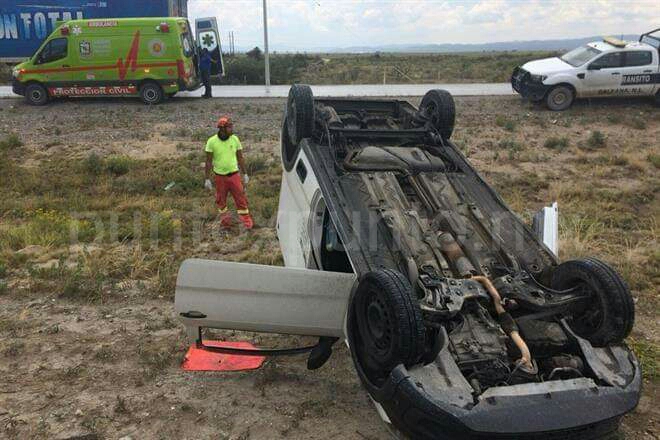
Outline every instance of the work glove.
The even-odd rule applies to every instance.
[[[246,185],[248,184],[249,180],[250,180],[248,175],[246,174],[245,173],[242,177],[243,181],[243,184]]]
[[[213,190],[213,185],[210,179],[206,179],[204,183],[204,187],[209,190]]]

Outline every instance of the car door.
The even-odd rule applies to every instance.
[[[54,86],[61,85],[62,82],[71,80],[69,69],[71,65],[69,58],[70,54],[69,45],[69,39],[66,37],[58,37],[52,39],[46,43],[36,56],[34,62],[35,70],[42,74],[43,82],[47,85],[49,89]]]
[[[620,87],[622,94],[629,95],[640,95],[644,96],[653,94],[656,70],[654,70],[653,59],[653,53],[649,50],[625,51],[624,64],[622,71]]]
[[[622,70],[624,59],[622,51],[605,53],[597,58],[588,65],[585,77],[585,91],[584,96],[606,96],[615,95],[621,84]]]

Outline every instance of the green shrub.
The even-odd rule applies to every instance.
[[[104,162],[102,158],[94,152],[91,152],[84,161],[84,167],[87,173],[94,176],[101,174],[103,170],[104,166]]]
[[[15,149],[22,146],[24,144],[20,139],[16,133],[12,133],[4,137],[0,142],[0,150],[10,150]]]
[[[591,134],[587,141],[588,145],[593,148],[599,148],[605,146],[606,142],[605,135],[600,131],[596,130],[591,133]]]
[[[647,157],[647,158],[655,168],[660,168],[660,155],[656,154],[649,154]]]
[[[514,160],[518,157],[518,153],[520,153],[523,149],[522,145],[519,144],[515,141],[511,139],[502,140],[498,143],[498,147],[502,149],[506,149],[508,152],[508,158],[510,161]]]
[[[246,157],[246,162],[247,174],[252,175],[258,173],[268,168],[267,161],[268,160],[266,156],[257,154],[258,155],[251,155]]]
[[[515,122],[502,115],[497,115],[496,118],[495,122],[497,126],[501,127],[510,132],[514,131],[516,126]]]
[[[125,174],[129,172],[131,168],[133,162],[130,157],[124,156],[111,156],[106,161],[106,171],[116,176],[120,176]]]
[[[179,194],[182,193],[188,193],[192,191],[201,190],[203,182],[203,174],[200,172],[195,172],[189,168],[184,166],[180,166],[172,172],[167,174],[165,180],[168,182],[174,182],[173,193]]]
[[[646,121],[640,117],[634,117],[628,121],[628,125],[635,129],[642,130],[646,129],[647,127]]]
[[[72,233],[76,233],[78,241],[85,242],[92,240],[95,232],[94,225],[91,221],[83,219],[78,220],[66,214],[52,210],[37,209],[24,222],[19,225],[0,230],[0,249],[18,250],[29,245],[54,246],[60,246],[69,243]]]
[[[569,141],[567,137],[549,137],[544,143],[544,147],[550,149],[555,149],[562,150],[567,148],[569,144]]]

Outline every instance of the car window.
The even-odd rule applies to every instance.
[[[561,58],[561,60],[575,67],[581,66],[601,53],[601,51],[592,47],[588,46],[582,46],[571,51],[565,54]]]
[[[626,52],[626,59],[625,66],[629,67],[640,66],[644,66],[652,63],[652,53],[648,51],[632,51],[630,52]]]
[[[48,42],[44,47],[37,58],[36,64],[40,64],[52,62],[61,59],[66,58],[67,54],[68,40],[67,38],[57,38]]]
[[[595,67],[603,69],[604,68],[614,68],[621,67],[623,59],[622,52],[615,52],[606,54],[591,63],[590,67],[593,68]]]
[[[181,34],[182,43],[184,55],[189,58],[190,57],[194,54],[194,43],[192,42],[192,38],[190,33],[189,32],[185,32]]]

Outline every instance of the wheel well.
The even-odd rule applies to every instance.
[[[24,84],[25,88],[33,84],[39,85],[45,88],[47,87],[41,82],[36,80],[29,80]]]
[[[162,91],[162,87],[156,80],[152,79],[143,79],[138,82],[138,90],[142,88],[143,86],[147,84],[152,83],[158,86]]]
[[[284,167],[287,172],[292,170],[298,156],[300,145],[293,145],[289,137],[287,129],[287,122],[285,117],[280,134],[281,134],[281,150],[282,162]]]
[[[550,91],[559,86],[564,86],[570,89],[573,95],[574,100],[576,96],[576,90],[574,86],[572,84],[568,83],[557,83],[559,84],[552,85],[545,94],[543,99],[546,99],[548,94],[550,93]]]

